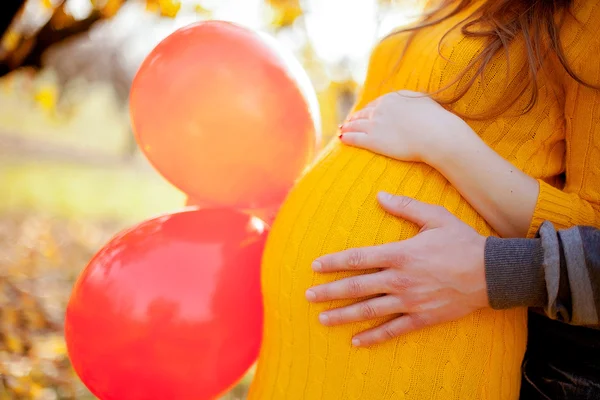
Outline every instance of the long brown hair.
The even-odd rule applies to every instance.
[[[531,92],[529,99],[520,111],[525,114],[536,104],[538,96],[538,74],[548,56],[554,55],[571,78],[585,86],[600,89],[600,87],[585,81],[574,72],[568,61],[562,46],[559,33],[564,17],[570,14],[574,0],[486,0],[467,17],[463,19],[445,34],[440,41],[439,47],[448,34],[459,27],[463,36],[483,39],[485,44],[479,53],[453,81],[439,90],[430,94],[434,96],[454,85],[468,75],[467,83],[461,86],[456,95],[446,100],[436,99],[444,104],[451,105],[464,96],[479,77],[484,81],[486,67],[499,52],[504,51],[507,61],[507,68],[510,68],[508,47],[515,39],[522,37],[527,54],[526,65],[518,66],[519,79],[514,80],[522,83],[516,88],[507,85],[503,101],[495,106],[493,112],[469,118],[489,118],[492,114],[496,116],[507,110],[527,92]],[[438,24],[464,11],[473,4],[473,0],[439,0],[438,6],[426,12],[420,22],[413,26],[394,32],[390,36],[405,32],[411,32],[398,63],[402,61],[403,56],[415,35],[422,29]],[[507,71],[507,81],[510,73]]]

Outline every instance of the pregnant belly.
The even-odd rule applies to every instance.
[[[264,338],[255,379],[252,385],[249,398],[253,400],[282,399],[332,400],[343,399],[517,399],[520,382],[520,366],[526,343],[526,312],[522,309],[503,311],[482,310],[460,320],[402,336],[381,345],[365,349],[351,347],[351,337],[358,332],[382,323],[382,319],[336,327],[325,327],[318,323],[318,312],[350,303],[309,304],[304,297],[304,292],[313,285],[327,282],[350,275],[346,273],[319,275],[312,272],[310,265],[316,257],[349,248],[375,245],[409,238],[417,233],[417,228],[413,224],[385,214],[376,202],[376,193],[381,190],[413,197],[428,202],[442,205],[483,234],[491,234],[491,228],[438,172],[423,164],[399,162],[361,150],[338,144],[332,145],[298,183],[284,204],[272,228],[263,259],[262,278],[265,307],[265,325]]]

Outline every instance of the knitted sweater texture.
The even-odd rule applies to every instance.
[[[375,347],[358,349],[351,346],[352,335],[388,320],[380,319],[337,327],[324,327],[317,321],[320,311],[352,303],[348,300],[312,305],[305,300],[304,293],[309,287],[344,277],[350,273],[314,274],[310,263],[319,256],[351,248],[375,245],[409,238],[417,233],[416,226],[387,214],[377,205],[376,192],[383,190],[443,206],[484,235],[496,235],[487,223],[440,173],[425,164],[397,161],[360,149],[348,147],[334,140],[327,147],[290,193],[273,225],[263,258],[262,279],[265,307],[264,338],[256,375],[249,400],[454,399],[519,399],[520,369],[527,341],[527,314],[524,308],[505,310],[483,309],[462,319],[402,336]],[[555,58],[550,57],[539,77],[538,100],[532,110],[522,116],[518,111],[527,101],[527,95],[499,117],[466,121],[488,145],[518,168],[540,181],[540,193],[528,236],[534,236],[544,220],[549,220],[559,229],[577,225],[600,226],[600,92],[587,88],[571,79]],[[483,44],[479,39],[466,38],[455,28],[437,49],[442,36],[470,13],[471,9],[440,24],[421,30],[413,40],[400,63],[398,59],[408,36],[402,33],[385,39],[374,50],[357,110],[384,93],[403,89],[431,93],[451,83],[481,49]],[[588,82],[600,83],[600,45],[596,31],[600,25],[600,1],[576,1],[572,16],[567,17],[561,32],[565,53],[574,70]],[[468,115],[489,111],[509,88],[521,83],[519,72],[526,59],[526,49],[518,37],[509,47],[509,70],[505,54],[498,54],[489,66],[483,81],[479,78],[454,109]],[[448,91],[450,95],[469,79],[468,75]]]

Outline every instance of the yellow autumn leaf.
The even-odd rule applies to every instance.
[[[299,5],[299,0],[266,0],[266,3],[273,7],[279,7],[292,6]]]
[[[52,262],[56,264],[61,260],[61,256],[59,248],[53,237],[47,234],[43,241],[40,242],[40,252],[47,260]]]
[[[10,79],[0,79],[0,86],[5,94],[8,94],[12,92],[12,83]]]
[[[23,292],[22,291],[20,298],[21,303],[20,305],[22,309],[30,309],[36,307],[37,305],[35,298],[27,293]]]
[[[271,25],[278,28],[286,27],[292,25],[303,13],[302,8],[298,7],[285,7],[274,10],[274,16],[271,21]]]
[[[176,17],[178,13],[181,8],[181,2],[178,0],[159,0],[159,6],[161,15],[163,16],[172,18]]]
[[[206,8],[200,4],[196,4],[194,7],[194,11],[198,14],[207,18],[210,18],[212,15],[212,11]]]
[[[17,47],[21,39],[21,34],[18,32],[14,30],[10,29],[5,34],[3,38],[1,43],[2,47],[9,52],[10,52],[14,51]]]
[[[55,112],[58,99],[58,90],[55,85],[47,84],[40,86],[35,95],[35,100],[41,108],[47,112]]]
[[[117,14],[123,3],[123,0],[107,0],[104,6],[101,10],[101,13],[104,17],[109,18]]]
[[[8,350],[8,351],[13,353],[20,354],[24,351],[24,344],[21,337],[15,332],[5,331],[3,336],[5,337],[4,344]]]
[[[146,0],[146,10],[150,12],[154,12],[158,11],[160,7],[159,2],[159,0]]]
[[[42,7],[48,9],[52,9],[54,8],[54,4],[53,4],[52,0],[41,0]]]
[[[7,329],[10,327],[17,326],[19,319],[19,311],[15,307],[11,306],[4,306],[2,312],[0,322],[0,329]]]
[[[30,390],[30,395],[33,400],[53,400],[57,399],[56,394],[51,389],[42,387],[42,386],[36,383],[32,383]]]
[[[64,338],[60,335],[53,335],[46,337],[37,337],[33,346],[31,350],[31,353],[40,359],[51,360],[55,360],[62,357],[67,354],[67,350],[66,345]]]
[[[32,383],[29,390],[29,393],[32,399],[38,399],[40,398],[40,394],[43,394],[43,388],[39,385],[35,383]]]
[[[267,4],[271,6],[274,14],[270,23],[275,27],[280,28],[292,25],[296,20],[299,17],[304,13],[299,0],[267,0]]]
[[[31,329],[41,329],[47,326],[46,320],[44,315],[38,310],[25,310],[23,313],[23,318]]]

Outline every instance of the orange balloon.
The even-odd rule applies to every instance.
[[[295,59],[274,43],[274,39],[228,22],[206,21],[178,30],[160,43],[144,61],[133,82],[130,98],[130,110],[136,138],[143,152],[158,171],[173,184],[198,201],[213,206],[230,206],[245,209],[265,208],[279,205],[299,175],[313,157],[320,140],[317,128],[319,124],[318,105],[314,91],[306,74]]]

